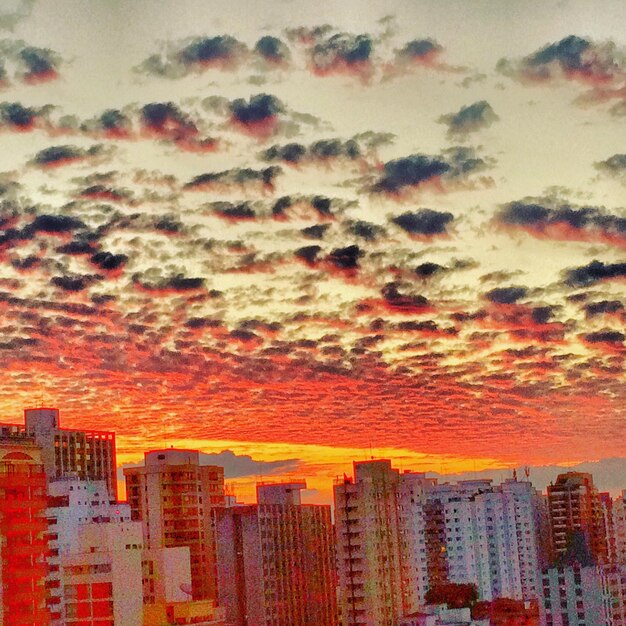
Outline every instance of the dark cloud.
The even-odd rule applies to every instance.
[[[308,264],[313,265],[317,261],[319,253],[321,252],[321,247],[317,245],[312,245],[299,248],[294,252],[295,256],[303,260]]]
[[[597,302],[589,303],[584,306],[585,313],[588,318],[604,314],[615,314],[624,311],[624,304],[620,301],[614,300],[610,301],[605,300]]]
[[[569,35],[557,42],[547,45],[518,61],[501,59],[496,66],[499,71],[518,80],[537,81],[545,81],[562,78],[579,81],[595,86],[604,85],[618,79],[623,79],[626,73],[626,55],[612,42],[596,43],[588,39],[573,35]]]
[[[264,160],[271,161],[279,160],[294,164],[305,161],[314,162],[318,161],[322,162],[326,162],[332,159],[343,158],[353,160],[363,156],[357,140],[352,139],[344,141],[337,138],[331,139],[319,140],[307,146],[294,142],[282,145],[274,145],[263,152],[261,156]]]
[[[56,252],[63,254],[76,255],[93,255],[97,252],[97,248],[92,241],[81,239],[76,239],[66,244],[65,244],[56,248]]]
[[[56,78],[60,59],[56,53],[49,49],[28,46],[19,51],[19,60],[24,69],[23,78],[26,82],[34,82],[50,80]]]
[[[20,130],[27,130],[33,127],[35,122],[42,112],[40,109],[25,107],[19,103],[2,102],[0,105],[0,122],[4,125],[10,126]]]
[[[331,225],[327,224],[317,224],[312,226],[301,229],[301,233],[306,237],[310,239],[322,239],[325,233]]]
[[[527,295],[527,289],[524,287],[518,287],[513,287],[495,288],[484,294],[486,299],[497,304],[514,304]]]
[[[337,33],[324,40],[320,40],[315,43],[310,52],[310,60],[313,71],[319,75],[326,75],[336,73],[353,73],[364,79],[370,78],[372,72],[371,59],[373,48],[373,42],[369,34],[353,35],[345,33]]]
[[[496,220],[502,225],[520,227],[530,230],[533,234],[560,239],[601,239],[608,242],[613,240],[626,238],[626,218],[609,214],[603,209],[588,206],[578,207],[567,204],[559,204],[551,200],[534,201],[530,200],[512,202],[505,205],[496,216]]]
[[[82,229],[86,227],[84,223],[80,219],[64,215],[52,215],[45,214],[38,215],[28,227],[33,232],[56,233],[67,233],[78,229]]]
[[[428,278],[438,273],[442,272],[446,268],[436,263],[431,262],[427,262],[419,265],[414,270],[416,275],[422,278]]]
[[[290,52],[288,46],[280,39],[274,36],[267,35],[260,38],[255,45],[254,52],[267,62],[273,64],[283,64],[290,60]]]
[[[207,67],[215,66],[222,67],[226,67],[231,66],[237,62],[246,51],[246,46],[233,37],[228,35],[222,35],[213,37],[197,38],[182,48],[178,54],[178,58],[183,65],[189,65]]]
[[[483,100],[466,106],[461,107],[459,111],[441,116],[438,121],[448,126],[448,132],[450,136],[464,136],[488,127],[499,119],[499,118],[487,101]]]
[[[394,309],[409,311],[421,310],[429,306],[429,303],[427,298],[421,295],[405,295],[400,293],[398,283],[392,282],[393,283],[388,283],[382,288],[381,293],[387,305]]]
[[[195,177],[190,181],[184,185],[184,189],[199,189],[225,185],[235,185],[244,186],[248,184],[258,184],[266,188],[270,189],[274,186],[276,177],[282,173],[282,169],[276,165],[259,170],[255,170],[250,168],[236,168],[219,172],[202,174]]]
[[[182,274],[176,274],[176,275],[156,280],[143,279],[140,275],[133,276],[133,280],[140,288],[153,292],[186,292],[199,290],[204,288],[205,282],[204,278],[196,277],[186,277]]]
[[[348,223],[347,230],[350,234],[360,237],[368,241],[374,241],[385,234],[385,230],[380,226],[365,221],[360,220]]]
[[[57,166],[79,160],[88,157],[96,156],[102,152],[102,146],[97,145],[87,149],[83,149],[76,146],[66,145],[58,145],[49,147],[38,152],[33,159],[33,163],[40,166],[49,167]]]
[[[109,138],[116,139],[125,139],[130,138],[132,130],[132,122],[130,117],[124,112],[118,109],[107,109],[101,113],[98,117],[87,121],[81,125],[81,129],[87,132],[91,132],[102,133]],[[151,113],[150,106],[146,112],[149,117]],[[150,118],[148,117],[147,123],[150,124]]]
[[[175,140],[185,139],[197,134],[198,130],[196,126],[182,110],[172,102],[164,102],[160,103],[150,103],[143,106],[141,110],[141,120],[145,129],[155,134]]]
[[[351,246],[333,249],[326,259],[333,265],[339,269],[350,270],[355,269],[359,267],[359,260],[365,253],[356,245],[349,245]]]
[[[441,212],[425,208],[412,212],[406,212],[393,218],[391,221],[410,234],[431,236],[432,235],[442,235],[447,233],[447,225],[455,219],[452,214],[448,212]]]
[[[311,200],[311,205],[320,215],[324,216],[328,216],[332,215],[331,207],[332,203],[331,199],[325,196],[314,196]]]
[[[262,93],[250,97],[248,101],[243,98],[236,99],[230,105],[230,111],[234,119],[238,122],[244,125],[251,125],[264,122],[269,119],[274,118],[279,114],[285,112],[285,106],[277,97],[269,94]]]
[[[63,276],[56,276],[52,278],[50,282],[57,287],[65,291],[72,292],[79,292],[85,290],[97,277],[89,275],[65,275]]]
[[[567,270],[565,274],[565,280],[566,284],[572,287],[581,287],[588,286],[600,281],[626,278],[626,263],[622,263],[606,264],[598,260],[594,260],[588,265]]]
[[[533,322],[537,324],[547,324],[552,317],[554,312],[553,307],[547,306],[543,306],[541,307],[535,307],[532,309],[531,316]]]
[[[272,207],[272,215],[277,218],[282,217],[285,215],[286,210],[290,208],[293,204],[293,199],[288,196],[282,196],[276,200]]]
[[[410,156],[397,159],[386,162],[383,167],[383,172],[378,181],[373,184],[372,191],[379,193],[386,193],[397,194],[407,187],[414,187],[432,179],[442,176],[451,169],[450,164],[438,157],[432,157],[420,154]]]
[[[400,49],[396,51],[396,55],[397,59],[405,61],[411,61],[423,63],[431,62],[437,55],[443,51],[443,47],[434,40],[429,38],[423,39],[416,39],[408,42]]]
[[[598,343],[623,344],[626,337],[624,333],[618,331],[608,330],[599,331],[585,334],[584,339],[590,343]]]
[[[119,269],[125,265],[128,260],[128,256],[124,254],[115,254],[105,251],[99,252],[92,255],[90,259],[91,263],[103,270],[111,271]]]
[[[256,213],[253,207],[248,202],[236,203],[235,204],[226,202],[215,202],[210,204],[211,207],[215,214],[221,217],[232,220],[248,220],[256,218]]]

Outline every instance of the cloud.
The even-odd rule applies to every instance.
[[[257,186],[264,190],[269,191],[274,189],[276,178],[282,173],[282,169],[276,165],[259,170],[255,170],[250,168],[236,168],[219,172],[202,174],[195,177],[184,185],[183,189],[194,190],[220,189],[224,190],[230,186],[236,186],[242,188],[252,185]]]
[[[31,84],[53,80],[58,76],[57,70],[60,63],[60,58],[56,53],[49,49],[28,46],[19,51],[19,59],[20,63],[23,67],[22,78],[23,81]]]
[[[400,49],[396,50],[396,60],[401,61],[415,63],[425,65],[432,65],[433,61],[438,57],[443,50],[443,48],[436,40],[429,38],[410,40]]]
[[[66,275],[62,276],[56,276],[52,278],[50,282],[57,287],[65,291],[72,292],[79,292],[85,290],[95,280],[100,277],[90,275]]]
[[[128,256],[124,254],[115,254],[104,251],[93,254],[90,258],[91,263],[98,267],[99,269],[107,271],[113,271],[121,268],[128,262]]]
[[[16,26],[31,14],[35,1],[36,0],[20,0],[17,6],[13,5],[9,8],[2,7],[0,11],[0,29],[7,29],[5,30],[13,31]]]
[[[399,292],[399,285],[396,281],[387,284],[382,288],[381,293],[385,302],[389,308],[407,313],[411,313],[422,312],[429,308],[429,302],[427,298],[422,295],[404,295]]]
[[[406,212],[391,219],[392,222],[407,232],[413,235],[421,235],[430,236],[447,234],[447,225],[454,220],[454,216],[448,212],[441,212],[425,208],[412,212]]]
[[[604,300],[599,302],[587,303],[584,307],[586,317],[591,318],[598,315],[609,314],[614,314],[623,312],[625,308],[623,302],[616,300],[608,301]]]
[[[326,259],[335,267],[342,270],[353,270],[359,268],[359,259],[366,253],[354,244],[349,246],[340,248],[333,249]]]
[[[495,218],[498,224],[507,228],[519,228],[538,238],[564,240],[599,241],[621,245],[626,245],[626,218],[607,213],[604,209],[588,206],[578,207],[551,199],[531,199],[505,204]]]
[[[396,198],[401,199],[423,186],[428,185],[440,191],[452,190],[460,184],[465,184],[469,177],[485,169],[491,165],[491,161],[478,157],[472,148],[456,146],[443,151],[441,155],[436,156],[420,154],[415,154],[388,161],[382,165],[382,172],[368,188],[373,193],[383,193],[391,195]]]
[[[368,241],[374,241],[385,234],[385,230],[381,226],[361,220],[347,222],[347,231],[354,236],[360,237]]]
[[[588,39],[571,34],[557,42],[549,44],[520,60],[501,59],[497,65],[497,70],[513,79],[525,82],[576,81],[597,89],[602,89],[612,85],[621,83],[626,77],[626,57],[624,50],[611,41],[598,43]],[[611,97],[610,92],[605,92],[605,97]]]
[[[279,98],[270,94],[262,93],[250,97],[248,101],[243,98],[236,99],[230,103],[229,107],[231,115],[231,119],[234,124],[245,132],[260,138],[266,138],[275,133],[278,125],[278,116],[286,111],[286,108]]]
[[[0,124],[7,126],[19,131],[25,131],[32,130],[35,124],[41,117],[44,109],[25,107],[19,103],[2,102],[0,105]]]
[[[597,170],[604,174],[621,181],[626,182],[626,154],[617,153],[603,161],[597,162],[594,165]]]
[[[247,47],[232,36],[223,34],[211,37],[199,37],[173,44],[169,49],[163,52],[153,54],[146,58],[135,70],[141,73],[165,78],[174,79],[182,78],[192,72],[201,72],[211,69],[216,69],[224,71],[231,71],[236,69],[247,55]]]
[[[224,477],[228,479],[248,477],[261,477],[270,475],[291,474],[300,467],[300,459],[290,458],[273,461],[262,461],[256,460],[250,455],[239,455],[227,449],[217,453],[198,453],[201,466],[218,466],[224,468]],[[123,464],[118,471],[118,479],[123,479],[123,468],[141,466],[138,464]]]
[[[495,288],[484,294],[486,299],[497,304],[515,304],[527,295],[527,289],[524,287],[505,287],[503,288]]]
[[[103,153],[103,145],[96,145],[86,149],[75,146],[67,145],[58,145],[49,147],[38,152],[32,160],[33,164],[43,167],[57,167],[73,163],[90,157],[94,157]]]
[[[596,260],[591,261],[588,265],[570,269],[565,272],[565,283],[572,287],[585,287],[601,281],[626,278],[626,263],[604,264],[606,263]]]
[[[191,292],[204,289],[205,283],[204,278],[196,277],[186,277],[180,273],[172,276],[165,277],[155,280],[143,277],[139,274],[133,275],[133,282],[143,290],[155,293],[159,292],[164,295],[179,293]]]
[[[289,62],[291,55],[289,48],[282,40],[274,36],[267,35],[260,38],[256,43],[254,47],[254,52],[270,66],[284,66]]]
[[[425,262],[417,266],[414,271],[417,276],[421,278],[429,278],[445,270],[445,267],[433,262]]]
[[[228,220],[235,221],[243,221],[252,220],[256,218],[256,213],[253,207],[247,202],[238,203],[220,202],[215,202],[207,204],[215,214]]]
[[[181,109],[172,102],[161,102],[159,103],[150,103],[143,106],[140,112],[142,124],[146,131],[155,135],[169,139],[176,140],[183,140],[196,135],[198,131],[197,127]]]
[[[37,216],[26,229],[35,232],[41,232],[54,234],[67,233],[75,230],[82,229],[86,227],[82,220],[70,216],[60,215],[43,214]]]
[[[345,141],[335,138],[316,141],[307,146],[296,142],[280,145],[274,145],[264,151],[260,157],[267,161],[282,161],[290,164],[311,163],[327,163],[335,159],[355,160],[362,156],[362,152],[357,142],[353,139]]]
[[[441,116],[437,121],[448,126],[448,134],[453,137],[464,137],[471,133],[481,130],[490,126],[499,119],[489,103],[484,100],[462,107],[459,111]]]
[[[318,76],[325,76],[335,74],[347,74],[356,76],[365,82],[371,79],[373,72],[372,60],[373,44],[372,38],[367,34],[354,35],[346,33],[337,33],[315,43],[310,51],[311,70]]]
[[[624,333],[612,330],[604,330],[585,334],[584,339],[586,342],[594,344],[598,343],[623,344],[626,337]]]

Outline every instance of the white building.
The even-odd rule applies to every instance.
[[[107,626],[111,624],[141,626],[143,611],[142,568],[142,524],[130,520],[130,507],[109,499],[106,481],[91,482],[74,479],[64,479],[49,483],[48,533],[50,553],[48,582],[49,602],[53,625],[93,624],[93,626]]]
[[[542,599],[540,606],[540,626],[606,626],[612,624],[611,618],[610,597],[601,566],[586,566],[575,565],[546,570],[543,574]]]
[[[613,561],[626,565],[626,490],[623,490],[621,494],[613,503],[612,511],[613,523],[612,525],[613,537],[612,545],[615,553],[611,555]]]

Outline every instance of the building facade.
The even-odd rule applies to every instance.
[[[257,505],[237,505],[216,511],[216,526],[219,602],[226,608],[226,621],[229,626],[337,626],[337,617],[333,534],[330,507],[323,505],[302,505],[299,492],[306,487],[304,483],[285,483],[257,486]]]
[[[46,626],[50,624],[50,617],[46,605],[45,579],[47,572],[46,559],[48,548],[45,532],[47,525],[44,513],[46,505],[46,478],[41,457],[41,451],[33,439],[22,432],[9,434],[5,432],[0,435],[0,624],[7,626]]]
[[[106,480],[108,492],[113,498],[117,498],[117,490],[115,433],[107,431],[81,430],[64,429],[60,427],[59,409],[53,408],[34,408],[24,410],[24,425],[0,424],[0,432],[9,433],[24,433],[32,436],[41,450],[42,461],[47,479],[52,480],[67,476],[74,476],[82,480]]]
[[[200,457],[197,451],[166,449],[146,453],[144,467],[125,468],[127,497],[132,513],[132,519],[142,523],[144,544],[149,548],[188,547],[190,551],[191,567],[192,595],[194,600],[211,600],[216,598],[215,541],[212,518],[213,510],[224,505],[224,468],[215,466],[204,466],[200,464]]]

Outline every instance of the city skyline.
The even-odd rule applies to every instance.
[[[626,110],[626,47],[618,25],[626,21],[626,9],[621,2],[548,2],[536,5],[478,2],[345,2],[316,7],[300,0],[245,3],[126,3],[36,2],[25,0],[2,8],[0,122],[5,149],[0,157],[0,300],[3,310],[3,384],[0,390],[0,421],[15,422],[22,407],[59,406],[63,427],[116,431],[119,462],[137,464],[147,448],[186,447],[230,462],[233,482],[245,492],[257,477],[310,476],[308,499],[329,502],[332,479],[351,469],[352,459],[389,458],[399,466],[446,474],[588,464],[615,478],[614,494],[624,473],[624,292],[626,232],[626,158],[622,133]]]

